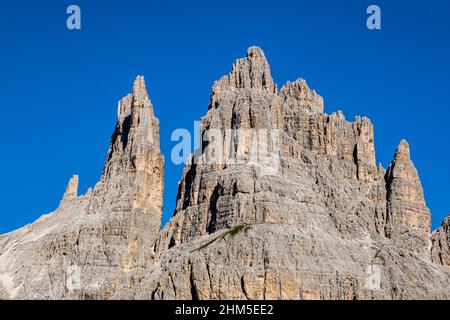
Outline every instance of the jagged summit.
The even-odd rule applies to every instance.
[[[133,84],[133,97],[135,101],[139,101],[140,102],[148,99],[148,95],[147,91],[144,77],[140,75],[138,75],[135,80]]]
[[[159,130],[159,122],[154,115],[153,107],[148,95],[144,78],[138,75],[133,85],[133,92],[119,101],[118,106],[118,120],[115,131],[112,135],[106,163],[104,171],[104,178],[108,177],[112,174],[121,173],[115,165],[122,166],[122,160],[127,160],[126,166],[130,170],[134,170],[139,163],[139,157],[145,157],[151,153],[160,153]]]
[[[267,60],[263,51],[260,47],[256,46],[252,46],[248,48],[246,52],[246,57],[251,59],[252,60]]]
[[[72,199],[76,198],[77,196],[79,179],[78,175],[74,175],[70,180],[67,186],[66,191],[63,197],[63,198]]]
[[[432,237],[432,245],[431,254],[433,262],[437,263],[450,268],[450,213],[443,221],[441,225],[438,229],[433,232]]]
[[[394,159],[396,159],[400,157],[410,158],[410,148],[409,143],[405,140],[403,138],[399,144],[396,150],[395,154]]]
[[[245,58],[238,59],[233,65],[230,73],[214,83],[212,92],[219,92],[224,90],[255,89],[270,93],[276,93],[277,89],[272,78],[269,64],[263,52],[259,47],[253,46],[248,49]]]
[[[270,68],[261,48],[250,48],[245,56],[233,64],[232,71],[214,84],[208,111],[202,122],[201,128],[239,129],[254,128],[275,129],[280,131],[280,160],[275,174],[266,176],[251,166],[210,166],[188,163],[184,171],[179,188],[176,212],[163,231],[160,241],[164,271],[146,278],[151,282],[139,287],[140,297],[151,297],[144,292],[152,291],[151,298],[162,299],[357,299],[437,297],[449,296],[450,292],[439,281],[450,284],[449,272],[429,263],[429,212],[425,205],[418,175],[410,158],[407,142],[401,143],[388,172],[380,165],[376,166],[373,125],[367,117],[356,117],[354,122],[347,122],[341,111],[325,115],[323,99],[301,79],[286,83],[278,92],[270,74]],[[228,239],[223,236],[241,226],[246,226],[247,233]],[[434,279],[433,285],[414,275],[426,275]],[[380,282],[372,283],[373,277],[378,277]],[[222,235],[225,240],[213,242]],[[412,277],[412,281],[397,280]]]
[[[20,299],[110,299],[126,279],[129,272],[138,273],[151,264],[155,256],[153,248],[160,233],[162,202],[164,166],[159,144],[159,123],[153,113],[153,108],[148,96],[143,77],[138,76],[133,86],[133,91],[119,102],[117,123],[110,144],[102,177],[92,191],[88,191],[85,195],[77,196],[78,176],[72,176],[57,211],[42,217],[34,223],[13,232],[4,238],[0,237],[0,298]]]
[[[112,134],[103,174],[99,182],[94,189],[94,194],[105,194],[101,198],[103,202],[108,199],[114,209],[114,203],[123,202],[120,207],[121,211],[125,203],[129,210],[138,209],[148,212],[162,212],[163,176],[164,172],[163,157],[160,150],[159,121],[155,116],[152,104],[148,96],[144,76],[137,76],[133,86],[133,92],[122,99],[119,103],[118,119],[114,133]],[[94,202],[90,207],[90,211],[95,211],[97,206]]]
[[[79,179],[78,175],[74,175],[69,181],[62,199],[61,203],[65,203],[66,202],[77,198],[78,194],[78,189]]]
[[[161,218],[164,166],[159,144],[159,125],[142,76],[136,77],[132,92],[119,101],[117,123],[111,139],[102,177],[91,192],[77,197],[78,177],[71,178],[59,209],[29,225],[0,237],[0,298],[20,299],[355,299],[450,299],[450,217],[430,236],[430,213],[426,205],[421,184],[406,141],[401,142],[387,171],[380,165],[376,166],[373,125],[368,118],[358,117],[352,122],[346,120],[342,112],[323,113],[324,100],[301,79],[287,83],[278,91],[271,77],[269,65],[261,48],[250,47],[245,57],[234,62],[231,72],[214,83],[208,110],[201,123],[202,135],[208,129],[215,129],[226,137],[225,132],[253,132],[261,129],[276,135],[278,139],[269,143],[257,139],[257,147],[269,145],[277,161],[269,163],[270,170],[262,170],[263,164],[249,160],[249,151],[245,148],[240,162],[225,163],[189,162],[184,169],[179,187],[175,214],[161,231]],[[224,148],[228,159],[239,159],[235,148]],[[244,135],[244,144],[252,135]],[[200,149],[201,157],[207,152]]]
[[[417,200],[424,201],[423,192],[418,173],[411,158],[410,150],[410,146],[406,140],[402,140],[399,144],[395,152],[393,160],[389,166],[387,175],[388,175],[387,179],[391,181],[396,178],[402,179],[411,184],[416,186],[420,191],[414,199]]]
[[[393,161],[390,165],[386,174],[388,207],[387,208],[387,221],[386,234],[400,245],[416,252],[427,258],[429,255],[431,219],[429,210],[426,205],[424,194],[417,170],[411,160],[409,143],[405,140],[402,140],[396,150]]]

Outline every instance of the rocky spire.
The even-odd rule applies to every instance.
[[[426,255],[430,244],[430,211],[426,206],[423,189],[416,169],[411,159],[409,144],[403,139],[399,145],[395,153],[394,159],[390,165],[386,174],[387,196],[387,218],[386,235],[390,238],[397,242],[398,245],[418,253]]]
[[[157,211],[160,215],[162,208],[163,178],[164,171],[163,158],[160,150],[159,135],[159,121],[154,115],[153,107],[147,92],[144,77],[138,75],[133,85],[133,92],[118,102],[118,121],[111,139],[103,174],[99,183],[94,190],[94,194],[102,193],[110,193],[117,189],[117,193],[112,200],[115,204],[120,203],[120,209],[129,210],[139,208],[145,211]]]
[[[432,239],[432,248],[431,253],[432,261],[434,262],[450,268],[450,214],[444,220],[439,228],[435,231],[433,233],[431,237]]]
[[[159,133],[159,122],[154,113],[153,107],[148,95],[144,77],[138,76],[134,82],[132,92],[118,102],[118,119],[114,132],[111,137],[110,144],[102,176],[91,194],[87,208],[87,214],[101,216],[105,222],[107,231],[123,238],[120,246],[114,245],[118,262],[123,270],[130,270],[137,267],[142,267],[154,258],[153,248],[160,231],[161,225],[164,166],[164,160],[160,150]]]
[[[72,199],[55,214],[45,215],[34,223],[0,237],[0,299],[372,299],[450,299],[450,269],[445,268],[449,261],[449,218],[433,236],[432,262],[421,257],[429,255],[429,216],[417,172],[410,158],[409,146],[405,141],[400,144],[387,174],[381,165],[376,169],[372,125],[368,119],[358,118],[349,123],[341,112],[328,115],[313,109],[314,95],[301,80],[285,86],[282,94],[277,94],[268,72],[268,66],[260,49],[250,47],[246,57],[237,61],[232,72],[217,83],[210,107],[202,122],[202,128],[247,129],[276,129],[280,131],[280,158],[267,170],[260,170],[267,162],[254,162],[213,165],[193,161],[186,166],[179,186],[176,213],[160,234],[163,162],[159,146],[159,128],[142,76],[136,79],[131,93],[119,102],[117,123],[108,153],[103,175],[91,193],[76,198],[77,178],[71,179],[64,199]]]
[[[128,277],[133,284],[142,277],[143,270],[153,262],[156,255],[154,251],[156,241],[160,234],[164,168],[159,141],[159,124],[150,101],[143,77],[138,76],[134,83],[132,93],[123,98],[118,105],[118,119],[111,140],[102,176],[93,191],[77,197],[78,176],[74,176],[70,181],[56,214],[45,215],[36,222],[9,235],[18,241],[4,241],[0,235],[0,300],[2,296],[2,280],[6,271],[8,281],[7,294],[12,298],[25,297],[29,299],[57,298],[78,299],[110,299],[121,286],[126,286]],[[77,283],[74,287],[71,279],[73,272],[79,270]],[[14,276],[9,278],[9,268]],[[45,274],[49,276],[42,277],[38,274]]]
[[[61,206],[70,201],[77,198],[78,187],[79,179],[78,175],[73,175],[68,184],[66,188],[66,190],[60,203],[60,207]]]
[[[69,181],[68,185],[67,185],[65,193],[63,197],[63,199],[72,199],[77,197],[77,195],[79,179],[78,175],[73,175],[73,176]]]
[[[284,103],[295,111],[302,110],[307,110],[312,112],[316,112],[323,113],[324,109],[324,103],[323,99],[315,90],[311,90],[308,86],[305,80],[300,78],[293,82],[287,82],[280,90],[279,95]]]
[[[261,48],[254,46],[247,49],[246,57],[239,59],[233,64],[231,72],[227,75],[216,81],[213,87],[213,92],[219,92],[223,90],[244,89],[258,89],[270,93],[275,93],[277,89],[272,78],[269,64]]]
[[[118,108],[118,120],[115,131],[112,136],[110,146],[104,171],[105,178],[112,174],[118,159],[127,160],[128,166],[133,166],[134,157],[148,153],[152,151],[157,153],[160,152],[159,139],[159,121],[155,118],[152,104],[148,96],[146,87],[144,77],[138,76],[134,82],[133,87],[133,92],[119,101]]]

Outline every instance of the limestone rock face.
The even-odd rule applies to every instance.
[[[353,215],[361,217],[370,228],[376,229],[372,212],[358,212],[361,201],[366,200],[368,194],[375,193],[366,206],[379,207],[381,217],[384,203],[378,203],[383,191],[375,188],[385,185],[384,177],[377,175],[374,150],[373,126],[367,118],[356,118],[353,123],[347,122],[341,112],[327,115],[323,113],[323,99],[314,91],[309,89],[304,80],[297,80],[294,84],[288,83],[279,91],[268,90],[257,82],[242,86],[223,86],[221,81],[214,83],[208,112],[202,120],[202,136],[215,127],[223,131],[223,141],[228,141],[226,134],[228,129],[243,136],[242,141],[252,140],[251,134],[261,129],[277,133],[278,148],[269,145],[276,154],[277,162],[269,163],[275,171],[268,175],[258,166],[249,164],[248,146],[244,146],[243,164],[212,164],[202,161],[187,166],[182,177],[175,215],[165,232],[171,245],[182,243],[192,238],[239,224],[282,223],[305,225],[317,219],[316,211],[320,211],[339,228],[346,229],[351,227],[346,220]],[[247,53],[246,63],[266,66],[262,68],[242,68],[243,60],[239,59],[233,66],[230,74],[221,79],[233,78],[238,68],[242,79],[262,79],[264,74],[267,83],[273,83],[262,49],[251,47]],[[237,148],[223,147],[224,158],[232,158],[237,163]],[[350,214],[332,212],[338,204],[341,210],[350,210]],[[208,158],[205,152],[199,160]],[[329,226],[323,225],[323,229],[330,230]],[[384,222],[380,221],[380,229]]]
[[[247,89],[256,88],[268,93],[273,93],[277,90],[272,78],[270,68],[263,51],[257,47],[250,47],[247,51],[246,57],[238,60],[234,63],[230,74],[223,77],[214,84],[213,91],[219,92],[225,90],[236,91],[240,89]]]
[[[430,241],[430,212],[425,203],[424,195],[417,171],[410,157],[410,150],[407,142],[404,139],[399,145],[396,151],[393,161],[389,167],[386,177],[387,187],[387,218],[386,235],[400,246],[405,247],[420,254],[425,258],[429,255]]]
[[[42,217],[34,223],[0,237],[0,298],[21,299],[106,299],[112,297],[123,282],[132,281],[152,263],[155,255],[154,246],[160,230],[164,167],[159,145],[159,124],[153,113],[153,108],[147,94],[143,77],[138,77],[134,84],[133,93],[127,96],[119,102],[119,114],[117,126],[112,137],[103,174],[93,191],[89,190],[85,195],[77,196],[78,176],[72,178],[57,210]]]
[[[119,102],[118,111],[118,121],[115,131],[112,136],[102,177],[94,189],[93,194],[94,199],[89,206],[89,213],[94,213],[107,202],[111,210],[126,211],[138,210],[144,213],[161,212],[162,208],[163,180],[163,158],[160,151],[159,130],[159,123],[154,115],[153,106],[149,100],[143,76],[138,76],[133,85],[133,93],[126,96]],[[159,233],[160,224],[155,225],[154,235]]]
[[[131,295],[124,294],[119,297],[146,299],[387,299],[450,298],[450,273],[447,269],[431,263],[429,256],[429,212],[426,207],[417,173],[410,159],[407,144],[402,142],[387,173],[381,165],[376,166],[374,147],[374,129],[369,119],[357,117],[353,122],[347,122],[342,112],[323,114],[323,99],[302,80],[286,84],[278,91],[273,83],[265,56],[259,48],[251,47],[245,58],[237,60],[230,73],[214,84],[208,111],[201,124],[204,148],[197,151],[185,168],[180,184],[175,215],[162,231],[158,247],[159,257],[157,264],[150,267],[146,276]],[[261,129],[277,133],[277,139],[266,141],[271,155],[277,155],[275,162],[251,162],[251,140],[259,147],[265,142],[251,136]],[[219,140],[223,157],[235,161],[209,162],[211,141],[207,136],[214,129],[220,133],[213,140]]]
[[[437,230],[433,232],[432,237],[432,258],[433,262],[437,263],[450,268],[450,214],[442,223],[440,227]]]
[[[175,214],[160,232],[164,168],[159,146],[159,126],[142,77],[137,77],[132,93],[119,101],[117,125],[111,141],[102,177],[93,190],[82,196],[77,195],[78,177],[72,178],[58,210],[32,224],[0,237],[0,298],[155,299],[450,299],[449,226],[448,218],[430,239],[430,213],[426,205],[418,174],[411,159],[408,144],[402,140],[388,169],[376,164],[373,124],[363,116],[348,122],[342,112],[324,113],[324,99],[301,79],[287,83],[279,90],[272,78],[268,61],[260,48],[251,47],[244,58],[236,60],[229,73],[214,83],[207,112],[201,120],[201,148],[192,155],[184,170],[179,184]]]
[[[294,82],[287,82],[281,89],[279,94],[284,104],[288,105],[291,110],[294,111],[302,110],[305,111],[317,112],[322,113],[324,110],[324,105],[323,98],[319,95],[313,90],[310,90],[305,80],[301,79],[298,79]]]
[[[66,191],[63,196],[62,201],[61,199],[61,204],[63,204],[72,200],[76,199],[77,197],[78,190],[79,178],[77,175],[74,175],[70,180],[67,186]]]

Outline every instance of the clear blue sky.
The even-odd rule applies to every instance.
[[[435,228],[449,212],[450,164],[450,90],[449,1],[334,1],[230,1],[111,1],[75,0],[82,10],[82,31],[66,30],[66,9],[70,2],[41,0],[37,1],[0,1],[0,105],[2,113],[0,171],[0,234],[17,228],[56,208],[71,175],[79,173],[81,192],[94,185],[101,173],[110,137],[115,125],[117,101],[130,91],[135,76],[140,73],[146,77],[149,92],[161,124],[161,143],[166,159],[164,222],[172,215],[182,167],[173,165],[170,160],[172,130],[182,127],[193,130],[193,122],[206,113],[212,82],[229,71],[233,60],[244,55],[247,47],[257,45],[263,48],[271,64],[273,77],[278,85],[301,76],[324,97],[326,113],[341,109],[349,120],[358,114],[368,116],[375,126],[377,160],[387,167],[400,140],[405,137],[410,143],[413,159],[421,176]],[[369,31],[365,26],[367,5],[376,3],[382,8],[382,31]]]

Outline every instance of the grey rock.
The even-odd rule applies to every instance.
[[[393,161],[389,167],[386,177],[387,187],[387,218],[386,235],[401,247],[405,247],[421,255],[425,258],[429,258],[429,250],[431,245],[430,238],[430,212],[425,203],[424,195],[420,180],[416,169],[410,157],[410,151],[408,143],[403,139],[397,149]]]
[[[93,190],[77,197],[77,177],[72,178],[58,210],[32,224],[0,237],[0,298],[97,299],[450,299],[449,238],[448,218],[430,239],[430,213],[426,206],[418,174],[411,159],[408,143],[401,142],[387,171],[376,163],[373,126],[369,119],[358,117],[352,122],[347,121],[342,112],[324,113],[324,100],[301,79],[286,83],[279,91],[273,80],[266,57],[260,48],[250,47],[245,58],[235,61],[229,74],[214,83],[207,113],[201,120],[202,135],[206,137],[211,130],[219,129],[219,149],[210,149],[214,141],[204,141],[204,148],[197,150],[184,169],[179,186],[175,213],[166,226],[160,231],[164,168],[159,146],[159,125],[148,97],[143,78],[137,77],[132,94],[119,101],[117,126],[112,137],[102,177]],[[256,147],[265,147],[277,161],[268,164],[254,161],[251,145],[254,135],[250,128],[278,134],[275,140],[256,139]],[[227,161],[212,162],[215,152],[221,152]]]
[[[429,217],[417,172],[411,160],[406,142],[401,143],[388,172],[375,162],[373,126],[369,119],[357,117],[354,122],[347,122],[342,112],[323,114],[323,100],[301,80],[285,84],[279,92],[274,85],[262,86],[260,81],[228,81],[232,79],[265,79],[266,83],[273,84],[264,54],[252,47],[246,58],[237,60],[230,74],[214,84],[207,114],[202,120],[203,132],[212,128],[263,128],[280,130],[280,161],[275,175],[264,175],[253,165],[212,165],[191,161],[183,172],[174,216],[163,230],[160,240],[158,266],[154,265],[133,294],[123,297],[149,299],[388,299],[449,298],[450,271],[431,262],[429,256]],[[239,226],[246,230],[232,235]],[[227,156],[234,158],[236,154],[231,150]]]
[[[432,244],[431,255],[433,262],[437,263],[450,268],[450,214],[442,223],[440,227],[432,233]]]
[[[72,178],[57,210],[40,218],[34,223],[0,237],[0,298],[21,299],[107,299],[112,297],[121,283],[132,273],[136,277],[152,263],[155,255],[154,245],[160,231],[164,170],[163,159],[159,146],[159,124],[153,113],[153,108],[147,94],[143,77],[138,77],[134,84],[133,93],[127,96],[119,102],[119,119],[111,141],[103,174],[93,191],[77,197],[78,175]]]

